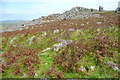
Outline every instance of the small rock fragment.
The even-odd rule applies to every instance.
[[[84,26],[84,24],[81,24],[81,26]]]
[[[31,37],[29,40],[29,44],[32,44],[34,39],[35,39],[35,36]]]
[[[45,31],[42,35],[42,37],[45,37],[47,34]]]
[[[13,41],[17,38],[16,37],[10,40],[10,44],[14,42]]]
[[[90,66],[90,68],[92,71],[96,68],[94,66]]]
[[[38,76],[36,72],[34,76],[35,77],[37,77]]]
[[[101,22],[97,22],[96,24],[101,24]]]
[[[52,48],[47,48],[42,51],[43,52],[44,52]]]
[[[82,67],[78,68],[78,71],[86,72],[87,70],[86,71],[85,67],[81,66]]]
[[[59,29],[57,29],[53,31],[55,35],[56,34],[59,33]]]
[[[107,66],[108,65],[113,69],[119,72],[120,72],[120,70],[116,64],[116,63],[111,62],[107,62]]]

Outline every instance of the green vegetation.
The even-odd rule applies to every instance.
[[[45,52],[47,54],[43,55],[42,55],[41,51],[46,48],[51,46],[57,42],[51,38],[55,36],[56,36],[56,35],[49,31],[48,33],[49,33],[47,38],[42,37],[40,33],[32,35],[26,35],[22,34],[16,37],[13,43],[9,44],[10,40],[14,37],[3,38],[3,50],[2,54],[5,54],[7,55],[8,51],[12,49],[15,51],[9,52],[9,54],[13,52],[14,52],[15,56],[17,53],[19,54],[23,53],[20,51],[23,50],[20,46],[21,44],[23,47],[27,47],[36,50],[34,51],[38,51],[36,53],[40,59],[40,64],[33,66],[36,67],[34,70],[38,76],[36,77],[50,77],[57,78],[57,73],[55,74],[49,74],[45,71],[49,71],[49,67],[50,69],[51,67],[58,71],[60,78],[61,76],[60,75],[64,76],[66,78],[97,78],[99,75],[99,78],[111,78],[117,76],[118,76],[117,71],[112,70],[109,66],[104,63],[107,63],[109,61],[113,62],[117,62],[119,56],[117,50],[117,43],[114,41],[117,41],[118,32],[117,34],[118,28],[116,27],[109,27],[111,28],[106,28],[93,30],[87,29],[85,30],[75,31],[71,33],[68,33],[69,35],[70,34],[68,38],[67,36],[67,39],[72,40],[74,40],[74,42],[68,45],[59,51],[57,52],[50,50],[49,50]],[[25,70],[23,66],[25,65],[20,63],[23,61],[25,56],[23,55],[21,59],[23,59],[16,62],[12,62],[15,64],[10,64],[10,66],[7,70],[5,67],[5,70],[3,74],[2,73],[3,77],[11,77],[15,78],[20,77],[28,77],[30,76],[22,76],[23,75],[25,75],[27,72],[24,73],[22,72],[21,75],[16,76],[17,75],[11,73],[14,72],[14,65],[17,63],[21,65],[20,66],[21,71],[25,71]],[[87,68],[88,70],[87,72],[77,71],[77,69],[81,66],[83,66]],[[36,36],[36,40],[30,45],[28,43],[29,39],[33,36]],[[62,32],[58,34],[57,35],[57,37],[64,39],[64,37],[60,35],[62,34],[67,34],[67,33],[68,32]],[[103,54],[99,54],[100,56],[98,59],[97,55],[98,57],[98,53],[95,52],[99,49],[102,53]],[[95,67],[94,70],[91,71],[90,66],[94,66]],[[7,60],[4,55],[3,58],[6,62]],[[17,47],[13,47],[12,45],[17,45]],[[101,47],[97,44],[99,44],[101,43]],[[95,46],[99,48],[94,48]],[[101,38],[104,37],[104,39]],[[110,74],[114,73],[113,74],[113,75]],[[114,46],[112,45],[115,44]],[[107,49],[104,48],[106,47]],[[103,62],[104,64],[101,63]],[[64,73],[59,73],[62,72]],[[110,40],[110,44],[109,42]],[[5,44],[6,42],[6,46]],[[105,49],[105,53],[104,51]]]
[[[2,77],[5,78],[34,78],[32,77],[39,78],[117,78],[119,77],[118,72],[118,71],[112,68],[106,63],[111,62],[118,64],[118,60],[120,57],[118,50],[118,37],[119,35],[118,30],[118,26],[114,24],[113,25],[113,26],[106,27],[107,24],[103,26],[97,26],[93,24],[95,26],[89,26],[89,28],[85,28],[75,29],[73,31],[69,31],[69,28],[61,30],[58,31],[60,32],[55,34],[54,35],[53,30],[46,31],[46,35],[43,36],[44,32],[38,32],[31,34],[21,34],[14,36],[1,37],[2,43],[2,49],[1,53],[3,62],[1,60],[2,64]],[[59,51],[55,51],[52,49],[54,45],[60,43],[59,39],[60,40],[72,40],[72,42],[65,46],[61,49]],[[30,44],[29,42],[32,37],[35,36],[35,37]],[[48,48],[50,49],[46,50],[44,50]]]

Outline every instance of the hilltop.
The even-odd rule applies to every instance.
[[[107,11],[97,11],[99,10],[77,7],[75,7],[63,13],[59,14],[53,14],[46,16],[41,17],[33,20],[29,23],[22,24],[22,26],[16,29],[11,29],[11,31],[2,32],[2,36],[0,37],[0,41],[2,41],[1,46],[2,44],[1,53],[0,55],[3,57],[0,60],[2,68],[0,68],[0,70],[2,73],[2,77],[5,78],[60,78],[119,78],[120,68],[119,69],[120,63],[119,65],[118,59],[120,58],[120,54],[118,50],[119,44],[118,37],[120,33],[117,31],[119,30],[118,23],[119,25],[118,17],[118,13],[111,12]]]
[[[37,24],[41,24],[42,23],[56,21],[68,19],[73,19],[86,18],[98,16],[99,15],[93,14],[91,13],[98,12],[98,10],[96,9],[92,9],[81,7],[76,6],[78,7],[73,7],[72,9],[65,11],[66,12],[59,14],[61,13],[55,14],[51,14],[47,16],[43,16],[37,19],[34,19],[30,22],[22,25],[25,26]]]
[[[27,21],[29,22],[25,21],[20,24],[13,25],[13,28],[11,28],[11,27],[6,29],[5,27],[4,31],[13,31],[27,29],[30,27],[24,28],[27,26],[40,24],[52,22],[57,21],[65,20],[68,19],[66,20],[70,19],[74,19],[87,18],[94,17],[98,17],[101,15],[97,14],[92,14],[98,12],[100,12],[96,9],[91,9],[77,6],[72,8],[71,9],[64,12],[60,14],[61,13],[55,14],[51,14],[47,16],[43,16],[37,19],[33,19],[32,21]],[[1,32],[3,32],[2,30]]]

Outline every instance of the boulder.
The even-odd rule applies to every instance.
[[[54,45],[53,46],[53,51],[58,51],[68,44],[69,44],[73,41],[71,40],[58,40],[62,42]]]
[[[55,35],[56,34],[59,33],[59,29],[57,29],[53,31]]]
[[[103,7],[101,6],[99,6],[99,10],[100,12],[103,11]]]
[[[29,40],[29,44],[32,44],[34,39],[35,39],[35,36],[31,37]]]
[[[117,71],[120,72],[120,70],[116,63],[110,62],[105,63],[110,66],[112,69]]]

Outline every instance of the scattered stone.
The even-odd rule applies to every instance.
[[[45,37],[47,34],[45,31],[42,35],[42,37]]]
[[[95,68],[95,66],[90,66],[90,69],[93,71]]]
[[[73,8],[63,13],[59,14],[60,13],[56,14],[51,14],[47,16],[43,16],[37,19],[35,19],[31,21],[26,22],[19,25],[17,26],[21,26],[20,27],[16,29],[8,30],[10,31],[23,30],[23,29],[34,28],[32,27],[26,27],[28,26],[38,24],[47,23],[51,22],[64,20],[71,19],[76,19],[85,18],[94,17],[98,17],[101,15],[97,14],[91,14],[97,12],[97,10],[96,9],[92,9],[76,6],[78,7],[73,7]],[[103,7],[99,7],[100,9],[101,12],[103,9]],[[21,29],[19,28],[21,27],[24,27]],[[79,24],[74,24],[77,25]],[[65,23],[64,25],[66,25]]]
[[[45,63],[46,66],[48,63]]]
[[[98,23],[98,25],[102,23],[100,22],[96,22],[97,25]]]
[[[17,45],[13,45],[13,47],[17,47]]]
[[[84,26],[84,24],[81,24],[81,26]]]
[[[14,38],[10,40],[10,44],[14,42],[13,41],[17,38],[15,36]]]
[[[89,22],[86,22],[86,24],[89,24]]]
[[[23,28],[18,29],[21,30],[23,30]]]
[[[55,35],[56,34],[59,33],[59,29],[57,29],[53,31]]]
[[[72,40],[58,40],[63,42],[53,45],[53,51],[57,51],[61,49],[68,44],[72,42]]]
[[[52,48],[47,48],[42,51],[43,52],[44,52],[51,49]]]
[[[30,27],[25,27],[25,29],[28,29]]]
[[[75,30],[78,31],[82,31],[79,29]]]
[[[82,66],[79,68],[78,67],[78,71],[87,72],[86,68]]]
[[[70,31],[75,31],[75,29],[71,28],[67,29]]]
[[[44,78],[40,78],[40,80],[48,80],[50,79]]]
[[[7,63],[2,59],[0,59],[0,63],[4,66],[6,66]]]
[[[44,55],[48,53],[43,53],[40,55]]]
[[[35,73],[34,77],[38,77],[37,73]]]
[[[120,72],[120,70],[117,65],[116,63],[111,62],[107,62],[107,66],[108,65],[113,69],[119,72]]]
[[[29,40],[29,44],[32,44],[34,39],[35,39],[35,36],[31,37]]]

